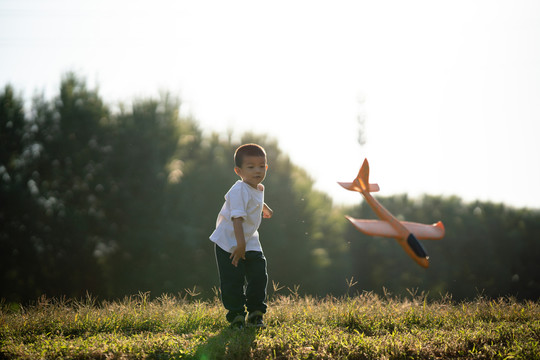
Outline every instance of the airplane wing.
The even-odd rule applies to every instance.
[[[352,182],[339,182],[337,183],[346,189],[352,191],[361,191],[360,189],[356,187],[356,185]],[[369,184],[368,191],[371,192],[376,192],[380,191],[380,188],[378,184]]]
[[[377,236],[395,238],[400,236],[398,233],[388,222],[379,220],[369,220],[357,219],[347,216],[346,217],[357,229],[366,234],[372,236]],[[437,240],[444,238],[445,230],[443,223],[440,221],[432,225],[428,225],[419,223],[402,221],[401,224],[419,240],[424,240],[428,239]]]

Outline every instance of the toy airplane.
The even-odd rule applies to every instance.
[[[418,240],[431,239],[436,240],[444,238],[445,231],[443,223],[440,221],[433,225],[429,225],[411,222],[399,221],[373,197],[370,193],[379,191],[379,186],[376,184],[369,184],[369,162],[365,159],[356,178],[352,183],[337,182],[347,190],[360,192],[364,197],[372,209],[381,220],[363,220],[357,219],[347,216],[345,217],[359,230],[368,235],[395,238],[409,256],[421,266],[425,268],[429,267],[429,258],[425,250]]]

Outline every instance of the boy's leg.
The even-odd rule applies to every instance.
[[[230,253],[225,251],[216,245],[215,250],[218,267],[222,300],[224,306],[228,311],[226,318],[229,322],[233,322],[237,316],[246,316],[245,307],[244,282],[245,284],[244,265],[244,261],[240,261],[237,268],[231,264]]]
[[[268,278],[266,264],[266,260],[262,252],[252,251],[246,252],[245,269],[247,282],[246,297],[246,303],[248,312],[252,313],[259,310],[263,315],[265,313],[267,308],[266,299],[267,293],[266,291]]]

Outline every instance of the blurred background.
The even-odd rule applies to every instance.
[[[355,1],[255,3],[251,1],[96,1],[89,3],[66,1],[0,0],[0,299],[28,302],[44,294],[51,296],[83,296],[87,292],[102,298],[115,298],[143,291],[175,293],[196,287],[202,296],[210,296],[218,283],[212,245],[208,239],[227,190],[236,179],[231,156],[240,143],[257,142],[266,148],[269,155],[266,202],[275,210],[275,217],[262,223],[261,237],[269,263],[270,282],[311,294],[342,294],[349,290],[346,280],[357,282],[351,290],[406,294],[412,289],[462,299],[485,295],[538,299],[540,292],[540,212],[540,144],[537,140],[540,112],[540,4],[534,1],[380,2]],[[359,195],[343,190],[335,182],[353,180],[365,156],[371,161],[371,179],[382,187],[376,198],[401,219],[428,223],[443,220],[448,233],[442,241],[423,241],[432,261],[429,270],[420,269],[392,239],[369,238],[356,231],[342,215],[373,219],[373,214]]]

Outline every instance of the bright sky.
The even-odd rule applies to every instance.
[[[360,203],[360,196],[340,188],[335,182],[353,180],[365,156],[370,160],[372,182],[380,183],[381,195],[410,194],[458,195],[467,201],[477,200],[503,202],[513,206],[540,208],[540,2],[535,0],[379,1],[356,0],[346,1],[237,1],[96,0],[90,1],[54,0],[0,0],[0,86],[11,83],[29,99],[37,89],[51,96],[56,95],[61,75],[71,70],[86,78],[91,87],[98,85],[103,98],[110,103],[157,95],[162,88],[178,95],[205,130],[225,133],[232,128],[237,135],[249,131],[269,134],[296,164],[306,169],[321,190],[331,195],[339,205]],[[366,145],[361,147],[358,142],[358,116],[365,119]]]

